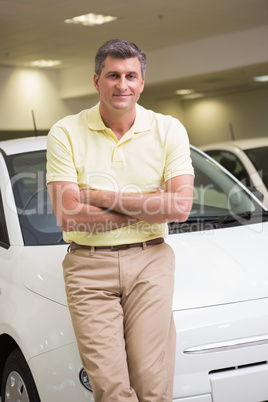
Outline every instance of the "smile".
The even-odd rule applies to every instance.
[[[132,95],[130,94],[115,94],[112,96],[119,97],[128,97]]]

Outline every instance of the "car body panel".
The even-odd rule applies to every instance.
[[[211,393],[211,376],[221,372],[229,370],[230,375],[236,375],[238,369],[242,369],[246,366],[251,367],[258,364],[262,364],[265,370],[268,366],[267,362],[268,350],[268,324],[267,320],[268,302],[267,298],[250,302],[238,303],[232,303],[225,305],[205,308],[180,311],[176,311],[174,315],[177,331],[177,342],[174,389],[174,397],[186,397],[190,395],[198,395]],[[266,335],[266,341],[251,347],[247,345],[247,340],[260,334]],[[232,346],[222,350],[217,349],[218,343],[228,345],[229,340],[233,341]],[[199,346],[201,351],[188,352]],[[231,399],[237,402],[247,400],[246,399]],[[237,340],[246,341],[237,346]],[[211,350],[207,351],[207,345],[213,346]],[[255,402],[260,401],[259,399],[251,399]],[[230,400],[225,399],[226,402]],[[267,383],[266,381],[263,388]]]
[[[62,268],[62,262],[67,251],[67,245],[63,245],[57,246],[54,245],[50,246],[45,246],[41,248],[34,246],[29,246],[22,251],[20,258],[20,269],[22,280],[26,288],[49,299],[66,306],[67,306],[67,303]]]
[[[10,264],[5,267],[1,266],[1,287],[2,291],[0,301],[1,333],[11,333],[12,328],[12,337],[24,352],[26,360],[40,354],[48,352],[61,346],[75,341],[69,311],[67,307],[41,296],[37,293],[26,289],[21,278],[18,264],[14,263],[15,260],[10,260]],[[20,259],[20,251],[13,253],[14,258]],[[2,249],[0,249],[0,260],[2,260]]]
[[[216,145],[222,146],[223,145],[231,146],[236,145],[239,149],[244,150],[252,148],[256,148],[266,146],[268,145],[268,137],[259,137],[257,138],[249,138],[239,139],[227,141],[222,141],[211,144],[207,144],[203,147],[200,148],[202,149],[205,147],[210,147]]]
[[[18,154],[19,154],[24,151],[37,151],[42,149],[46,149],[47,143],[47,138],[46,136],[42,136],[40,137],[32,137],[17,139],[8,140],[0,142],[0,146],[3,151],[8,155],[13,154],[11,155]]]
[[[42,402],[54,402],[58,401],[71,402],[77,401],[94,402],[93,394],[82,387],[79,381],[79,375],[81,368],[81,363],[77,348],[76,342],[75,342],[35,357],[29,362],[37,384],[39,384],[38,391]]]

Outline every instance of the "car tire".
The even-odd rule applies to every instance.
[[[3,373],[2,390],[2,402],[40,402],[40,400],[36,386],[28,365],[24,357],[19,349],[15,349],[9,356],[5,364]]]

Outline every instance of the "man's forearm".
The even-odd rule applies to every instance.
[[[73,183],[65,182],[53,182],[48,184],[48,189],[54,212],[60,227],[66,232],[74,231],[91,232],[103,232],[120,228],[136,223],[137,219],[119,212],[113,211],[96,206],[84,203],[77,185]]]
[[[152,194],[129,194],[106,191],[82,190],[84,202],[103,208],[107,208],[130,217],[149,222],[150,223],[163,223],[175,220],[182,221],[186,219],[189,213],[192,198],[190,195],[188,200],[186,200],[184,195],[178,192],[174,193],[169,193],[162,190]]]

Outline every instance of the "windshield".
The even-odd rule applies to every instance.
[[[46,186],[46,150],[13,155],[8,158],[8,166],[17,209],[25,245],[39,245],[58,244],[63,242],[61,229],[58,225],[53,212]],[[192,148],[191,154],[195,172],[194,200],[192,209],[186,227],[194,222],[206,222],[206,226],[197,225],[189,230],[214,229],[223,226],[208,226],[207,222],[230,222],[230,216],[232,225],[241,224],[241,219],[248,224],[249,220],[248,214],[253,215],[257,210],[262,211],[261,207],[231,178],[212,161]],[[182,231],[185,227],[185,223],[182,224],[170,224],[170,228],[177,231],[179,225]]]
[[[46,150],[32,152],[14,155],[8,158],[8,166],[17,209],[25,245],[39,245],[56,244],[62,242],[62,231],[56,221],[52,208],[46,186]]]
[[[245,152],[260,175],[267,189],[268,189],[268,147],[260,147],[262,148],[258,148],[245,150]]]
[[[193,206],[189,217],[187,221],[183,223],[170,223],[170,233],[184,232],[217,229],[230,226],[235,226],[260,222],[264,219],[264,213],[262,207],[235,181],[228,175],[212,160],[194,149],[191,149],[191,156],[195,172],[194,191]]]

